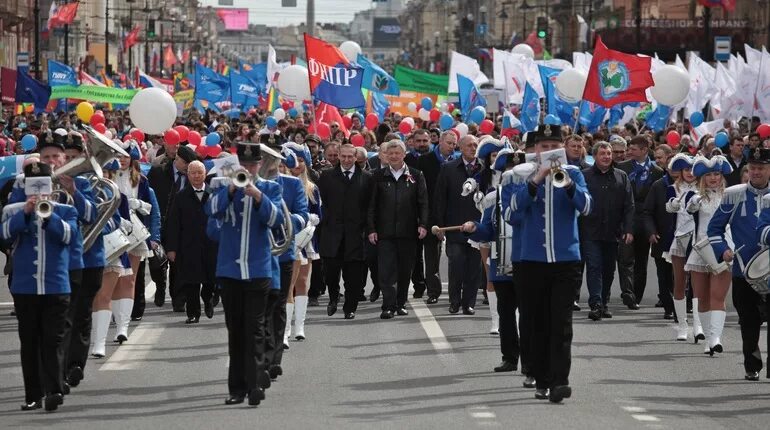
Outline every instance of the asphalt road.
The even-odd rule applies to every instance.
[[[662,310],[654,308],[655,272],[651,265],[648,293],[640,311],[623,310],[614,291],[613,319],[594,323],[586,318],[586,309],[575,314],[572,372],[573,397],[560,405],[534,399],[533,390],[523,388],[520,373],[494,374],[491,369],[500,362],[498,338],[488,334],[488,307],[479,304],[476,316],[448,315],[446,295],[429,308],[422,300],[410,299],[410,315],[385,322],[379,319],[379,304],[363,303],[354,321],[342,320],[342,313],[327,318],[324,307],[310,308],[304,342],[293,342],[284,359],[285,374],[267,391],[267,399],[258,407],[226,406],[227,338],[220,304],[213,319],[194,326],[184,325],[184,315],[150,305],[142,323],[132,323],[129,342],[120,347],[109,345],[106,359],[89,361],[84,382],[65,399],[65,404],[55,413],[19,411],[23,393],[15,318],[10,317],[10,297],[5,286],[0,287],[0,428],[210,429],[214,428],[311,429],[385,428],[446,429],[462,428],[623,429],[669,428],[674,429],[767,429],[769,420],[770,384],[767,379],[752,383],[744,381],[736,313],[730,311],[723,341],[726,352],[714,358],[702,355],[702,346],[675,342],[670,322],[662,320]]]

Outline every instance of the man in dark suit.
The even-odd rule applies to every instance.
[[[731,174],[724,176],[728,187],[742,183],[741,182],[741,175],[743,167],[747,165],[747,160],[744,156],[744,148],[745,144],[741,135],[734,135],[730,137],[730,141],[726,157],[733,170]]]
[[[433,218],[438,226],[457,226],[469,221],[480,220],[480,213],[476,206],[472,195],[461,196],[463,184],[468,178],[475,178],[478,183],[482,167],[480,161],[475,156],[478,143],[475,136],[467,135],[460,140],[461,157],[445,164],[439,174],[433,196],[435,213]],[[450,300],[449,313],[456,314],[462,305],[464,315],[474,315],[476,295],[481,283],[481,260],[479,250],[471,246],[462,232],[455,231],[446,233],[447,245],[447,255],[449,259],[449,292]],[[445,235],[439,232],[438,239],[443,240]]]
[[[175,157],[160,165],[151,168],[147,176],[150,187],[155,191],[161,215],[161,226],[162,242],[165,244],[168,211],[175,195],[187,185],[186,173],[187,165],[198,158],[193,150],[184,145],[179,145],[176,150]],[[151,278],[156,285],[156,292],[154,300],[156,306],[163,306],[165,301],[166,283],[166,269],[169,268],[169,281],[170,287],[169,291],[172,299],[172,305],[175,312],[184,312],[184,297],[175,281],[176,280],[174,263],[158,266],[151,264],[150,269]],[[144,276],[137,276],[137,282],[144,281]],[[144,274],[144,266],[140,266],[139,273]]]
[[[414,150],[407,153],[404,161],[410,167],[418,169],[418,159],[422,156],[430,153],[430,132],[426,129],[418,129],[413,134],[413,140]],[[424,240],[420,239],[417,243],[416,258],[411,278],[415,293],[414,298],[422,298],[424,292],[426,288],[426,277],[424,267],[424,260],[423,256]],[[425,222],[427,226],[427,220]]]
[[[618,262],[619,279],[622,291],[634,291],[633,297],[628,293],[622,293],[623,303],[630,309],[634,310],[638,309],[646,287],[647,277],[647,266],[650,249],[650,244],[645,229],[644,203],[653,183],[662,178],[664,173],[662,169],[654,164],[649,156],[649,142],[645,136],[641,135],[633,137],[628,145],[629,160],[618,164],[618,168],[626,173],[631,184],[634,195],[634,215],[633,240],[632,244],[620,243]]]
[[[166,248],[168,259],[173,263],[178,272],[175,280],[186,297],[187,324],[198,323],[201,315],[200,299],[203,299],[205,315],[208,319],[213,317],[214,308],[212,300],[215,286],[215,275],[217,248],[217,243],[210,240],[206,233],[208,218],[204,211],[204,206],[212,193],[205,183],[206,173],[205,166],[199,161],[194,161],[187,166],[187,186],[175,196],[168,212],[166,235]]]
[[[434,196],[437,179],[442,166],[448,162],[452,161],[457,143],[457,135],[453,132],[447,131],[441,134],[439,141],[432,152],[422,155],[418,160],[417,169],[421,171],[425,179],[429,205],[429,225],[435,224],[435,201]],[[423,240],[425,263],[425,285],[428,295],[427,304],[436,304],[442,291],[442,285],[439,273],[439,268],[442,246],[442,242],[430,230]],[[415,284],[415,295],[421,296],[424,291],[419,291]]]
[[[320,226],[321,231],[320,235],[319,252],[324,262],[325,278],[329,294],[329,302],[326,313],[331,316],[337,312],[340,288],[339,283],[341,272],[345,285],[345,302],[343,308],[346,319],[354,319],[358,301],[364,289],[363,276],[365,254],[364,250],[367,206],[371,187],[371,174],[355,166],[355,147],[346,143],[340,147],[339,165],[323,171],[318,183],[324,212]]]

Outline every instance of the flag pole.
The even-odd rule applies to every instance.
[[[753,118],[755,113],[756,106],[758,101],[757,99],[757,95],[759,88],[760,77],[758,77],[755,87],[755,90],[753,94],[752,107],[752,111],[751,115],[749,119],[749,124],[751,124],[751,118]],[[761,58],[760,65],[759,69],[761,73],[764,60],[765,56],[765,54],[763,51]],[[751,127],[750,125],[749,128]]]
[[[577,134],[577,128],[579,123],[580,113],[582,111],[582,107],[584,102],[585,101],[581,99],[573,128],[572,133],[573,134]]]
[[[311,109],[312,121],[314,130],[316,135],[320,136],[318,133],[318,126],[316,114],[315,109],[315,101],[312,90],[310,78],[310,73],[308,73],[308,83],[311,90],[310,93]],[[307,39],[309,35],[306,31],[304,34],[304,43],[306,54],[306,59],[308,58],[307,51]],[[309,3],[308,10],[310,10],[311,6]]]

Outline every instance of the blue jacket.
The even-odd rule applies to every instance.
[[[498,191],[496,189],[488,193],[486,198],[494,199],[494,202],[484,209],[480,222],[475,222],[476,230],[472,233],[468,235],[470,239],[479,242],[496,242],[498,239],[500,228],[497,221],[497,216],[500,212],[501,208],[501,201],[498,197]],[[488,278],[490,282],[508,282],[512,281],[512,276],[498,275],[497,270],[500,255],[499,250],[496,259],[491,253],[488,271]],[[511,240],[512,252],[512,260],[516,260],[520,252],[521,241]]]
[[[579,215],[586,215],[590,213],[593,199],[588,192],[582,172],[574,166],[562,166],[569,175],[573,183],[567,188],[555,188],[551,186],[549,177],[542,183],[536,186],[528,181],[514,181],[503,186],[502,197],[512,212],[512,220],[521,219],[522,230],[520,235],[522,244],[520,257],[522,261],[549,262],[569,262],[581,260],[579,235],[577,221]]]
[[[270,229],[279,227],[285,222],[279,208],[282,200],[281,186],[277,182],[260,179],[254,184],[263,194],[260,204],[256,204],[253,198],[246,196],[242,189],[236,189],[231,196],[228,187],[222,187],[212,195],[205,208],[208,216],[223,221],[218,238],[219,245],[216,276],[242,280],[272,277],[272,258],[268,234]]]
[[[708,237],[718,262],[722,263],[724,252],[729,248],[725,236],[726,226],[730,225],[732,240],[737,249],[742,248],[737,253],[733,265],[733,276],[743,278],[743,264],[747,264],[752,257],[760,250],[759,244],[763,242],[757,238],[757,232],[761,231],[759,219],[763,196],[767,194],[767,190],[759,190],[748,184],[740,184],[727,188],[724,192],[721,204],[710,220],[707,231]]]
[[[45,221],[38,218],[33,214],[26,215],[23,210],[25,203],[8,204],[3,210],[1,236],[4,241],[13,241],[13,277],[10,289],[12,294],[31,294],[36,295],[59,294],[67,294],[71,293],[69,279],[71,243],[76,240],[78,229],[77,210],[72,206],[55,203],[52,215]]]
[[[309,214],[308,201],[301,180],[295,177],[281,174],[276,178],[276,182],[281,185],[283,199],[291,215],[293,230],[295,234],[304,229],[307,223]],[[292,244],[286,252],[278,257],[280,263],[296,260],[294,245],[294,239],[292,239]]]

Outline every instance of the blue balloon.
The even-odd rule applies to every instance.
[[[472,110],[469,116],[469,121],[473,122],[474,123],[479,124],[483,121],[486,116],[486,111],[484,107],[480,106],[478,106]]]
[[[428,97],[426,97],[422,99],[421,103],[421,107],[428,111],[432,109],[433,108],[433,104],[432,100]]]
[[[206,136],[205,140],[206,146],[212,147],[218,145],[221,141],[221,137],[217,131]]]
[[[721,131],[715,134],[715,143],[717,147],[722,148],[728,145],[729,141],[729,138],[727,133],[723,131]]]
[[[290,108],[288,112],[290,118],[296,118],[296,117],[298,114],[298,112],[296,108]]]
[[[266,119],[266,124],[268,128],[274,128],[277,126],[277,122],[278,122],[276,118],[272,116],[271,116]]]
[[[697,127],[701,125],[704,121],[704,116],[701,111],[697,111],[692,113],[689,120],[692,127]]]
[[[546,116],[544,120],[544,124],[551,125],[561,125],[561,121],[560,120],[557,116],[553,114],[550,114]]]
[[[35,149],[37,145],[38,139],[35,135],[29,134],[23,136],[21,140],[21,146],[24,151],[29,152]]]
[[[448,130],[449,129],[453,126],[454,122],[454,121],[451,115],[447,113],[443,113],[439,121],[439,124],[442,131]]]

